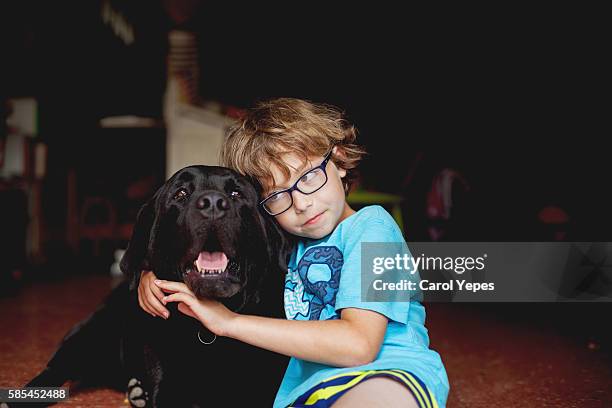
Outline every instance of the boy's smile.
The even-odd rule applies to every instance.
[[[321,219],[324,212],[323,212],[308,220],[304,225],[313,225],[315,224]]]
[[[346,170],[339,168],[330,160],[326,165],[327,182],[318,190],[310,194],[304,194],[296,190],[291,192],[293,203],[288,210],[275,216],[281,227],[291,234],[312,239],[319,239],[329,235],[342,220],[355,212],[346,203],[342,179],[346,174]],[[292,153],[286,153],[282,159],[291,171],[289,179],[285,178],[283,173],[276,167],[271,168],[275,184],[266,190],[270,192],[286,188],[294,184],[305,172],[318,165],[324,160],[323,156],[310,156],[305,164],[300,157]]]

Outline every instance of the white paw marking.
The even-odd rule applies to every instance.
[[[140,408],[144,408],[148,400],[148,393],[144,392],[143,388],[141,386],[141,382],[135,378],[131,378],[128,383],[128,391],[127,391],[129,403],[134,407]]]

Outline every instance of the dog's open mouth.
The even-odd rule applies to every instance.
[[[213,252],[201,251],[199,254],[197,259],[193,262],[193,267],[192,272],[195,273],[196,271],[204,278],[230,278],[230,270],[233,269],[227,266],[231,266],[227,256],[224,252]]]
[[[206,297],[219,298],[231,297],[242,288],[241,269],[240,262],[235,258],[237,254],[233,249],[234,245],[228,241],[224,235],[220,235],[216,233],[209,233],[197,252],[190,252],[191,257],[186,259],[187,263],[184,268],[183,280],[198,298]]]
[[[221,299],[233,296],[242,287],[239,275],[239,264],[229,258],[224,252],[216,251],[201,251],[193,262],[186,269],[184,273],[184,281],[190,288],[198,298],[208,297]]]
[[[201,251],[191,265],[186,268],[185,275],[190,275],[204,279],[228,279],[231,281],[240,282],[236,275],[238,264],[228,259],[227,255],[223,252],[217,251],[213,252],[205,251]]]
[[[199,252],[198,258],[194,261],[194,265],[199,273],[203,276],[207,275],[218,276],[225,272],[228,262],[228,258],[224,252],[204,252]]]

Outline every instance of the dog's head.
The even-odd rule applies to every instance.
[[[130,288],[135,289],[138,285],[141,270],[153,270],[158,278],[167,280],[184,281],[197,297],[229,298],[240,292],[245,300],[256,295],[264,274],[286,268],[287,242],[279,228],[271,219],[266,220],[258,208],[258,195],[255,186],[246,178],[227,168],[203,166],[190,166],[177,171],[140,209],[130,242],[121,262],[121,269],[130,281]]]

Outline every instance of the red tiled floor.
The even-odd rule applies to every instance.
[[[433,348],[440,353],[446,366],[451,386],[448,408],[511,407],[575,407],[612,408],[612,371],[609,355],[602,350],[602,345],[561,334],[555,327],[537,320],[528,323],[508,320],[506,314],[496,318],[495,313],[482,313],[474,306],[462,304],[428,304],[428,325]],[[541,308],[545,305],[523,305],[516,305],[516,314],[523,313],[530,307]],[[494,311],[500,305],[491,304]],[[554,310],[554,305],[548,304],[548,309]]]
[[[16,296],[0,299],[0,323],[3,333],[0,339],[0,388],[22,386],[42,370],[62,338],[75,323],[89,315],[109,292],[113,283],[107,276],[88,276],[79,278],[72,278],[64,282],[38,283],[22,289]],[[72,394],[70,400],[54,405],[58,407],[126,407],[123,393],[108,389],[91,389]]]
[[[496,313],[498,306],[494,304],[477,307],[465,304],[427,304],[427,323],[433,347],[441,354],[448,371],[451,387],[448,408],[512,407],[567,407],[612,408],[612,373],[608,351],[609,344],[588,343],[580,337],[568,336],[547,322],[548,316],[524,319],[520,315],[543,306],[515,305],[517,317],[507,313]],[[15,296],[0,299],[0,325],[2,332],[0,339],[0,388],[22,386],[42,368],[64,334],[78,321],[88,315],[111,289],[111,279],[103,276],[77,277],[61,283],[38,283],[24,288]],[[123,393],[105,389],[91,389],[72,394],[70,401],[55,405],[59,407],[126,407]]]

